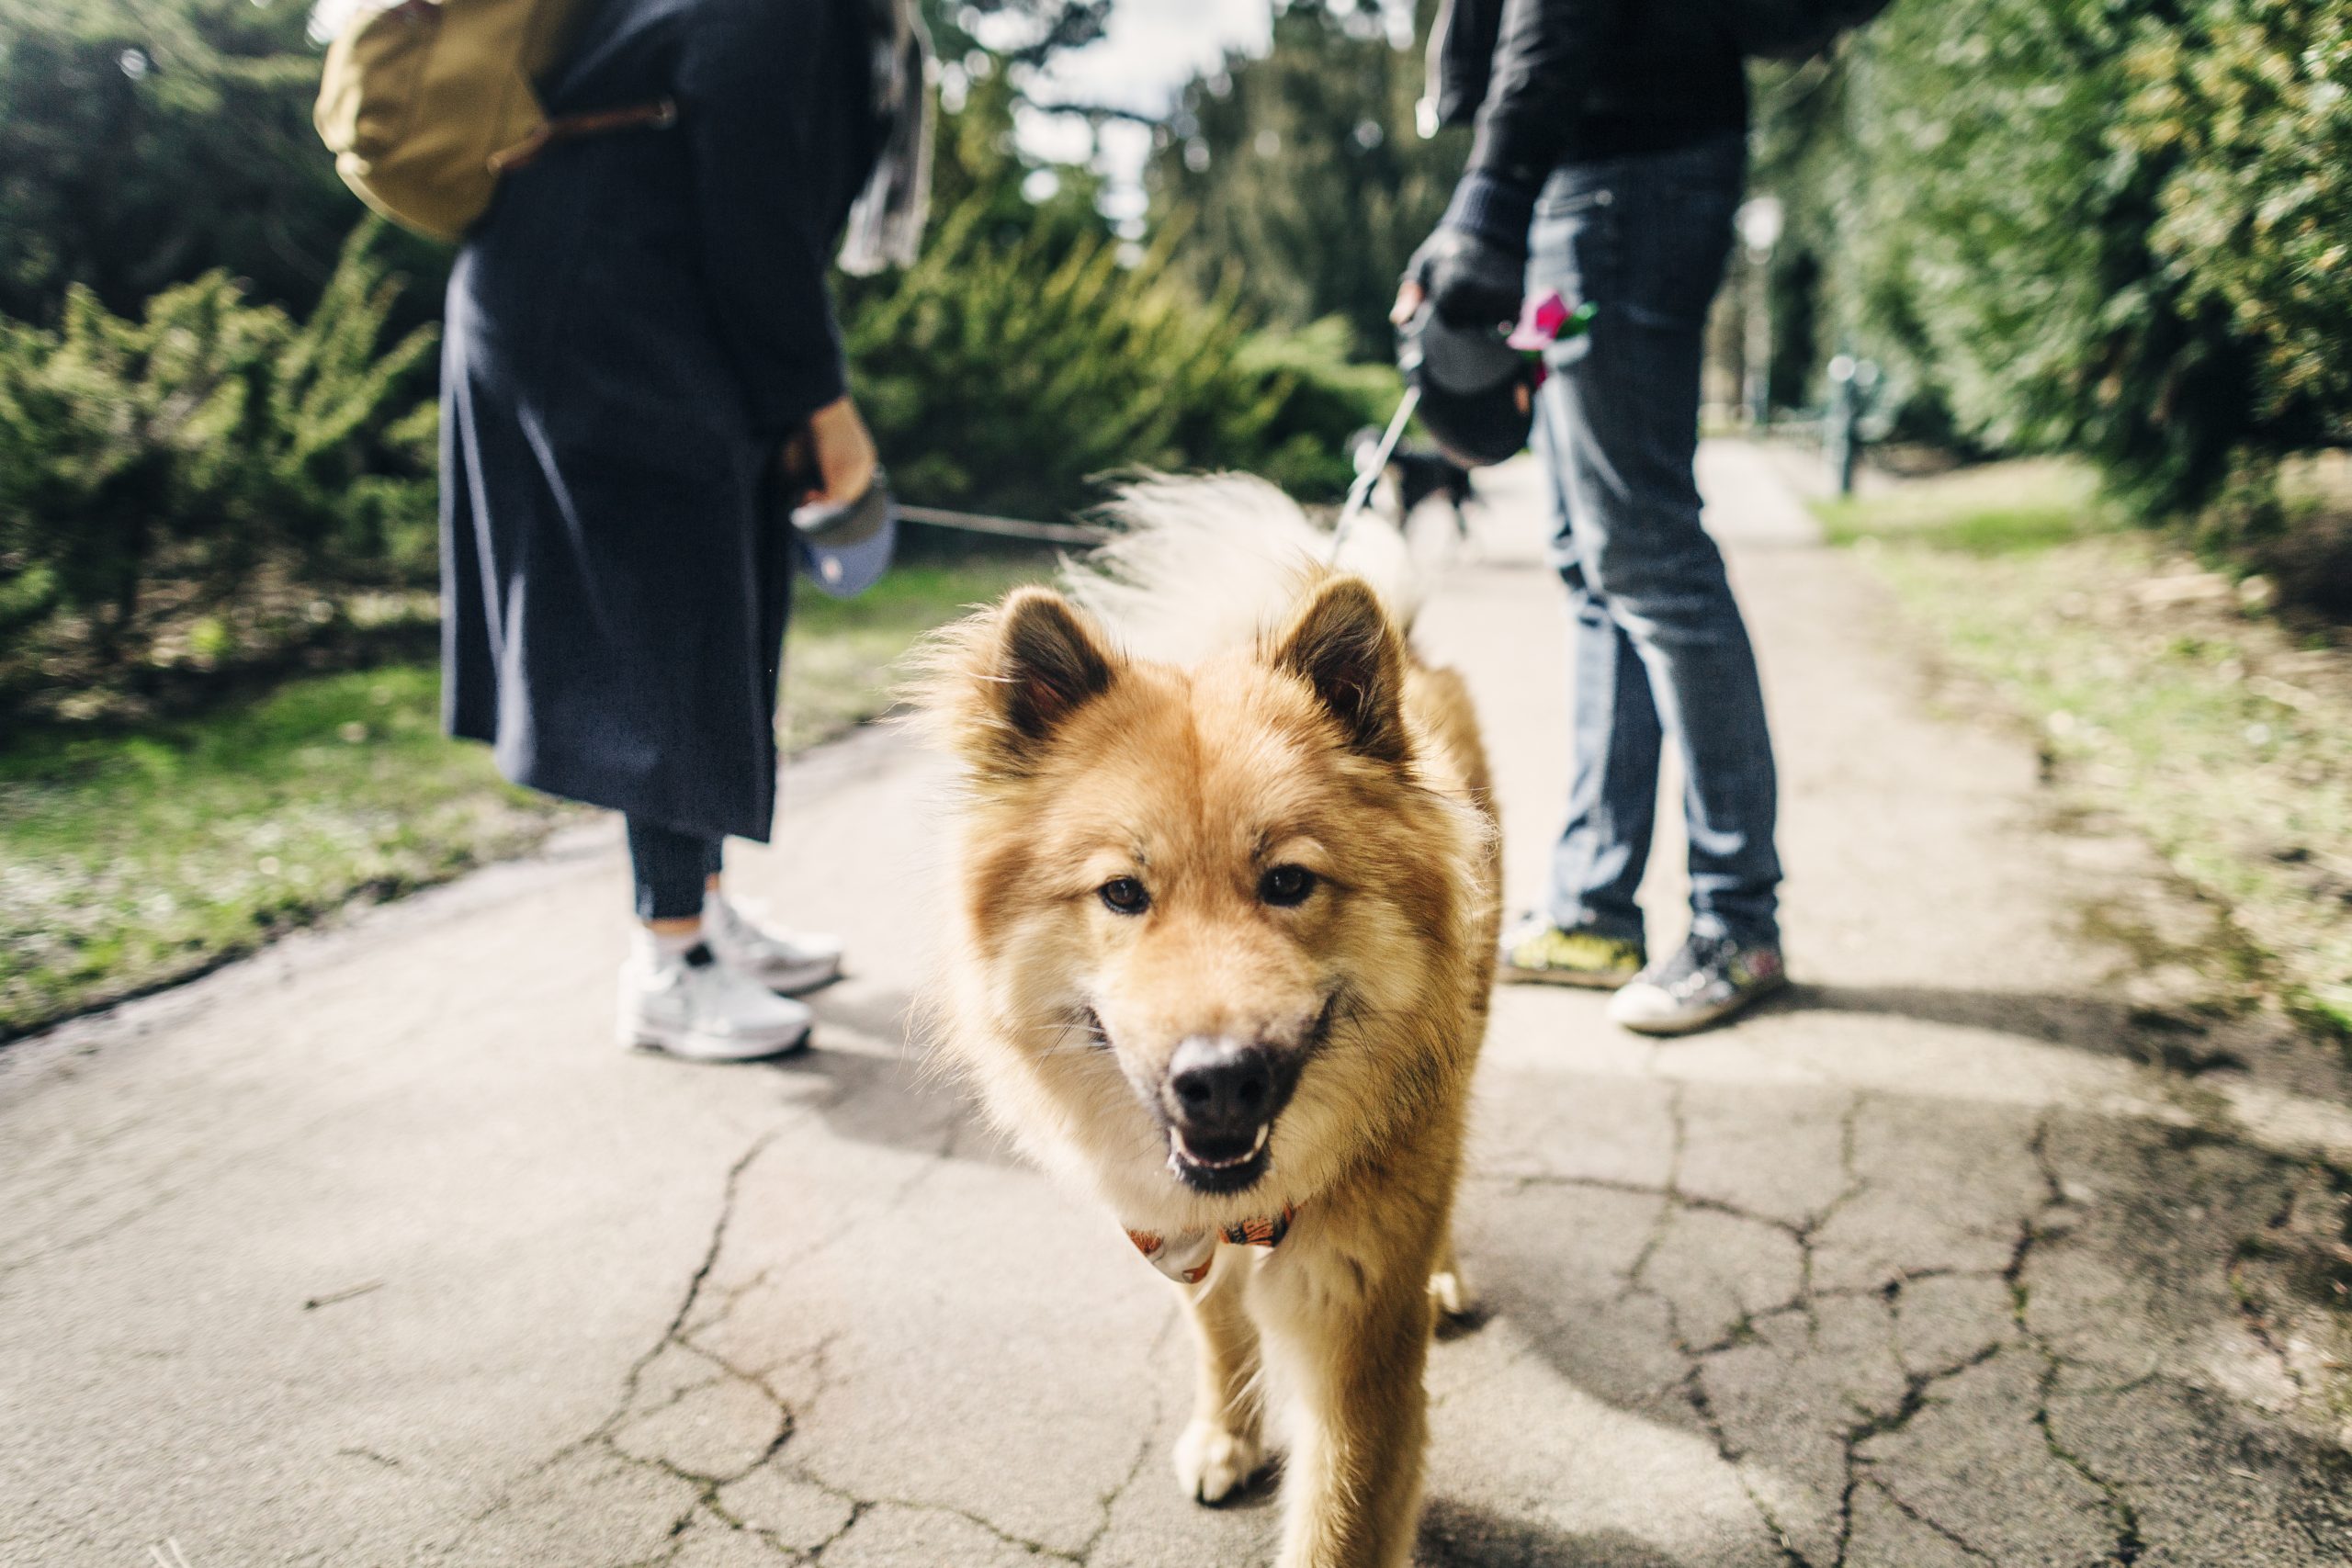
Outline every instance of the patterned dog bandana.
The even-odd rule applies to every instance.
[[[1165,1235],[1155,1232],[1127,1229],[1127,1237],[1154,1267],[1170,1279],[1188,1285],[1199,1283],[1209,1272],[1219,1240],[1237,1246],[1259,1246],[1271,1251],[1283,1239],[1295,1216],[1295,1206],[1286,1205],[1279,1216],[1246,1220],[1215,1229],[1202,1229]]]

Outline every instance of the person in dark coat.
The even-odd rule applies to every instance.
[[[1743,56],[1718,0],[1450,0],[1431,48],[1430,122],[1476,124],[1469,163],[1440,226],[1416,254],[1396,306],[1400,321],[1428,303],[1443,321],[1464,329],[1518,319],[1523,297],[1556,291],[1571,308],[1593,307],[1589,329],[1547,350],[1548,377],[1534,398],[1534,444],[1553,505],[1554,555],[1575,615],[1574,776],[1547,900],[1506,932],[1499,961],[1506,978],[1616,988],[1610,1016],[1639,1032],[1679,1034],[1727,1017],[1785,983],[1777,916],[1776,773],[1756,660],[1718,548],[1703,529],[1694,472],[1704,319],[1725,266],[1746,174],[1747,96]],[[1693,920],[1689,936],[1672,953],[1650,963],[1636,895],[1648,858],[1664,739],[1682,753]]]
[[[493,207],[459,252],[447,292],[443,402],[446,720],[452,734],[492,743],[500,769],[516,783],[625,813],[643,933],[624,978],[624,1039],[702,1057],[763,1055],[805,1041],[810,1015],[786,997],[838,972],[839,944],[763,931],[718,892],[723,838],[768,839],[775,801],[774,710],[795,551],[775,492],[780,450],[792,442],[814,476],[812,499],[842,502],[862,494],[876,475],[873,443],[849,399],[825,270],[897,125],[920,120],[920,33],[909,56],[910,0],[598,0],[545,96],[551,118],[665,106],[629,128],[557,141],[503,180]]]

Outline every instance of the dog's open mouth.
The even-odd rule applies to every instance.
[[[1250,1141],[1241,1145],[1194,1144],[1181,1129],[1169,1128],[1170,1168],[1178,1179],[1199,1191],[1227,1194],[1249,1189],[1263,1176],[1269,1165],[1272,1122],[1261,1124]]]
[[[1238,1193],[1255,1185],[1264,1176],[1271,1163],[1271,1122],[1259,1127],[1252,1141],[1241,1145],[1196,1145],[1181,1131],[1171,1128],[1169,1133],[1170,1170],[1180,1181],[1200,1192],[1217,1194]]]

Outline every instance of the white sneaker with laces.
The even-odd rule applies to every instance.
[[[788,932],[763,925],[734,901],[716,893],[706,896],[704,910],[704,937],[722,964],[775,992],[792,996],[825,985],[840,976],[843,947],[837,938],[819,934]]]
[[[1645,1035],[1669,1036],[1690,1033],[1734,1014],[1789,984],[1781,951],[1776,944],[1743,945],[1727,935],[1703,935],[1694,931],[1670,958],[1648,966],[1611,997],[1607,1015],[1623,1028]]]
[[[757,1060],[799,1048],[807,1043],[814,1014],[802,1003],[775,995],[756,981],[731,969],[701,942],[683,954],[661,956],[641,942],[621,969],[618,1036],[625,1046],[657,1049],[680,1057],[712,1062]]]

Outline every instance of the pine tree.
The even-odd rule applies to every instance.
[[[83,646],[103,679],[138,663],[158,612],[183,614],[236,600],[265,569],[332,597],[361,584],[429,580],[434,565],[431,406],[420,400],[434,333],[425,328],[385,343],[400,288],[371,252],[372,223],[352,237],[317,307],[299,324],[277,306],[250,302],[236,281],[219,270],[155,295],[136,318],[113,314],[89,288],[72,286],[54,328],[0,321],[0,694],[47,649]]]
[[[0,313],[28,320],[54,320],[70,285],[85,285],[111,310],[135,314],[150,295],[219,267],[244,280],[256,298],[306,310],[334,269],[341,242],[363,211],[335,176],[309,121],[321,61],[308,32],[309,0],[0,0]]]
[[[1162,133],[1148,173],[1156,209],[1192,225],[1181,256],[1201,287],[1214,290],[1230,272],[1242,304],[1269,323],[1297,327],[1330,314],[1345,320],[1357,355],[1387,358],[1392,336],[1386,317],[1404,264],[1442,211],[1467,148],[1458,132],[1424,141],[1415,130],[1414,105],[1422,89],[1422,59],[1391,34],[1382,8],[1341,0],[1297,0],[1275,15],[1271,51],[1261,59],[1229,55],[1222,69],[1185,86]]]

